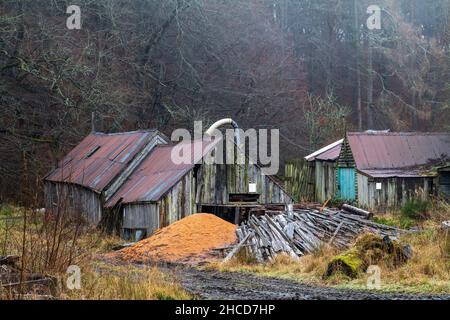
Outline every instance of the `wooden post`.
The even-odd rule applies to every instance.
[[[95,112],[92,112],[91,115],[91,132],[93,133],[97,132],[95,130]]]
[[[249,237],[253,235],[253,232],[249,232],[239,244],[233,248],[233,249],[225,258],[222,262],[223,263],[225,263],[229,261],[239,250],[245,243],[249,238]]]
[[[239,225],[240,221],[240,207],[235,207],[235,214],[234,223],[237,225]]]

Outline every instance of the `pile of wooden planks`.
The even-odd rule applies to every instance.
[[[271,260],[277,255],[281,253],[287,254],[294,258],[316,251],[323,245],[327,244],[342,248],[349,246],[354,239],[361,234],[368,232],[378,234],[382,236],[398,237],[402,230],[376,223],[366,219],[363,212],[354,213],[347,210],[336,210],[326,209],[322,211],[315,209],[293,209],[295,210],[262,215],[252,215],[238,227],[237,232],[239,243],[233,251],[224,260],[229,260],[242,246],[260,262]]]

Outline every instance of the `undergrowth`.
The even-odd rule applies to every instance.
[[[107,235],[94,228],[90,228],[81,220],[69,218],[64,214],[50,215],[41,213],[37,213],[32,210],[2,206],[0,210],[0,255],[16,255],[20,257],[17,267],[28,274],[40,274],[57,279],[57,289],[55,295],[50,298],[63,299],[116,299],[137,300],[158,299],[164,300],[173,299],[193,299],[177,283],[175,278],[154,268],[138,268],[131,266],[115,266],[111,264],[100,262],[98,258],[103,253],[110,252],[113,247],[123,242],[120,238]],[[72,264],[79,267],[81,271],[81,289],[68,290],[66,283],[69,274],[65,273]],[[0,290],[0,299],[21,299],[26,295],[30,299],[41,299],[41,296],[32,294],[20,295]]]

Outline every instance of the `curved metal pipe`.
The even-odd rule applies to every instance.
[[[230,118],[225,118],[217,121],[213,124],[211,126],[205,133],[205,134],[210,135],[214,132],[213,131],[224,125],[225,125],[229,124],[233,126],[235,134],[235,142],[239,147],[240,143],[240,138],[238,130],[239,128],[238,124],[233,120]]]

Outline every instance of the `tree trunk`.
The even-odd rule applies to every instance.
[[[373,55],[372,42],[369,34],[368,49],[368,70],[367,91],[367,111],[366,109],[367,117],[367,129],[373,129]]]
[[[356,76],[357,88],[356,93],[357,97],[356,98],[357,106],[358,128],[359,131],[362,131],[362,113],[361,90],[361,82],[360,63],[359,58],[360,60],[360,48],[359,50],[360,42],[360,35],[358,19],[357,0],[354,0],[354,10],[355,38],[356,60],[355,58],[356,66]]]

